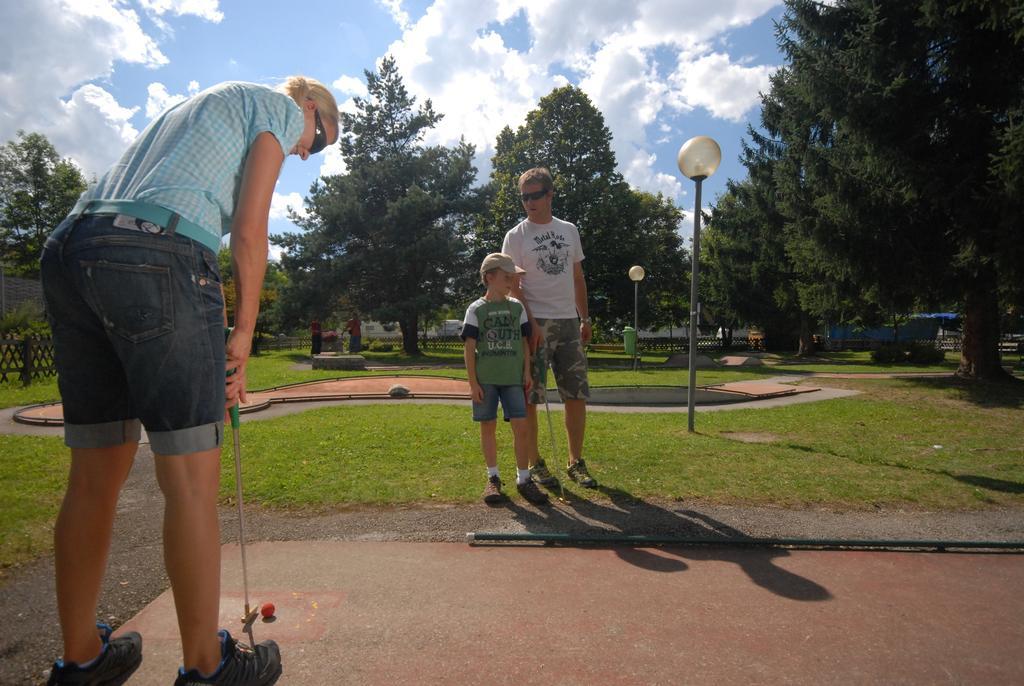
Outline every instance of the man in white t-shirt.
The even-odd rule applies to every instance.
[[[553,178],[546,168],[533,168],[519,178],[520,195],[528,217],[506,233],[501,251],[511,257],[525,272],[511,294],[525,305],[531,327],[530,348],[537,352],[533,357],[533,385],[527,402],[528,440],[531,474],[538,483],[549,485],[557,482],[540,455],[538,447],[537,405],[544,402],[547,366],[552,366],[559,392],[565,407],[565,423],[569,448],[567,472],[570,478],[585,487],[594,488],[597,484],[590,474],[582,457],[589,387],[584,346],[591,338],[591,323],[588,315],[587,290],[582,264],[584,257],[578,230],[575,226],[552,216]]]

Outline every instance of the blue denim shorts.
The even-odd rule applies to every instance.
[[[484,398],[482,403],[478,403],[474,400],[472,404],[473,410],[473,420],[479,422],[496,420],[499,398],[502,408],[505,421],[526,417],[525,393],[523,387],[519,385],[504,385],[480,384],[484,392]]]
[[[40,263],[45,302],[55,344],[55,358],[65,423],[65,442],[72,448],[104,448],[140,439],[140,424],[146,428],[153,451],[165,455],[189,453],[218,447],[222,444],[225,394],[225,348],[222,292],[216,254],[201,244],[183,235],[145,232],[160,228],[149,224],[142,230],[117,227],[113,215],[86,215],[65,220],[46,242]],[[123,216],[117,223],[126,226]]]

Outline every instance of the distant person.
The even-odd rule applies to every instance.
[[[310,326],[312,342],[312,355],[320,354],[322,349],[322,334],[321,325],[318,319],[314,318],[312,321]]]
[[[518,269],[508,255],[494,252],[485,258],[480,268],[481,281],[486,288],[485,294],[467,307],[461,334],[464,344],[464,356],[473,404],[473,420],[480,423],[482,449],[489,476],[482,496],[486,504],[497,504],[505,499],[497,463],[496,425],[499,400],[506,420],[511,423],[517,467],[517,490],[529,502],[540,506],[550,501],[531,478],[528,461],[525,393],[530,384],[530,357],[528,345],[530,327],[524,306],[518,301],[509,297]]]
[[[584,256],[577,226],[552,216],[553,178],[546,168],[533,168],[522,174],[519,180],[519,192],[528,217],[506,233],[502,248],[524,272],[511,294],[526,306],[531,328],[531,350],[535,351],[532,378],[532,387],[527,407],[531,472],[539,484],[548,485],[557,481],[540,455],[538,444],[537,405],[545,402],[547,367],[552,366],[559,393],[564,404],[569,453],[567,473],[572,480],[587,488],[596,488],[597,482],[590,474],[582,455],[586,420],[586,402],[589,397],[589,385],[584,345],[589,342],[592,334],[582,262]]]
[[[83,194],[72,211],[47,240],[41,259],[42,283],[53,337],[67,444],[72,450],[69,482],[54,532],[56,595],[63,640],[63,657],[53,665],[48,684],[123,684],[142,660],[141,636],[133,631],[113,638],[110,627],[95,620],[120,490],[131,468],[144,425],[155,457],[156,478],[165,500],[163,539],[165,564],[173,595],[184,657],[175,684],[274,684],[281,674],[280,652],[273,640],[242,648],[226,630],[219,631],[221,544],[217,505],[225,411],[246,398],[246,373],[268,253],[268,216],[278,174],[290,153],[305,160],[339,137],[338,108],[328,88],[310,78],[290,77],[279,91],[257,84],[231,82],[217,85],[171,107],[154,119],[111,169]],[[217,258],[222,235],[230,233],[236,303],[234,327],[225,342],[224,304]]]
[[[350,335],[349,344],[349,353],[356,354],[361,351],[361,323],[357,312],[353,312],[351,317],[347,322],[344,330]]]

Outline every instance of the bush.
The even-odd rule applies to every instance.
[[[10,338],[27,335],[50,336],[50,327],[43,317],[41,309],[36,305],[30,302],[23,302],[16,308],[10,311],[0,319],[0,337]]]
[[[914,343],[909,346],[909,351],[908,358],[911,363],[918,364],[937,364],[943,362],[945,359],[944,351],[937,349],[933,344],[923,343]]]
[[[368,350],[374,352],[392,352],[394,348],[393,344],[389,343],[385,343],[377,339],[372,339],[367,347]]]
[[[907,350],[905,345],[898,343],[884,343],[871,352],[871,357],[874,362],[879,363],[895,363],[907,361]]]

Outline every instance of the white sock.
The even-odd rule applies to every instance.
[[[517,484],[523,484],[530,480],[530,471],[527,467],[527,469],[517,469]]]
[[[487,468],[488,474],[488,478],[496,476],[499,476],[499,469],[496,467],[489,467]]]

